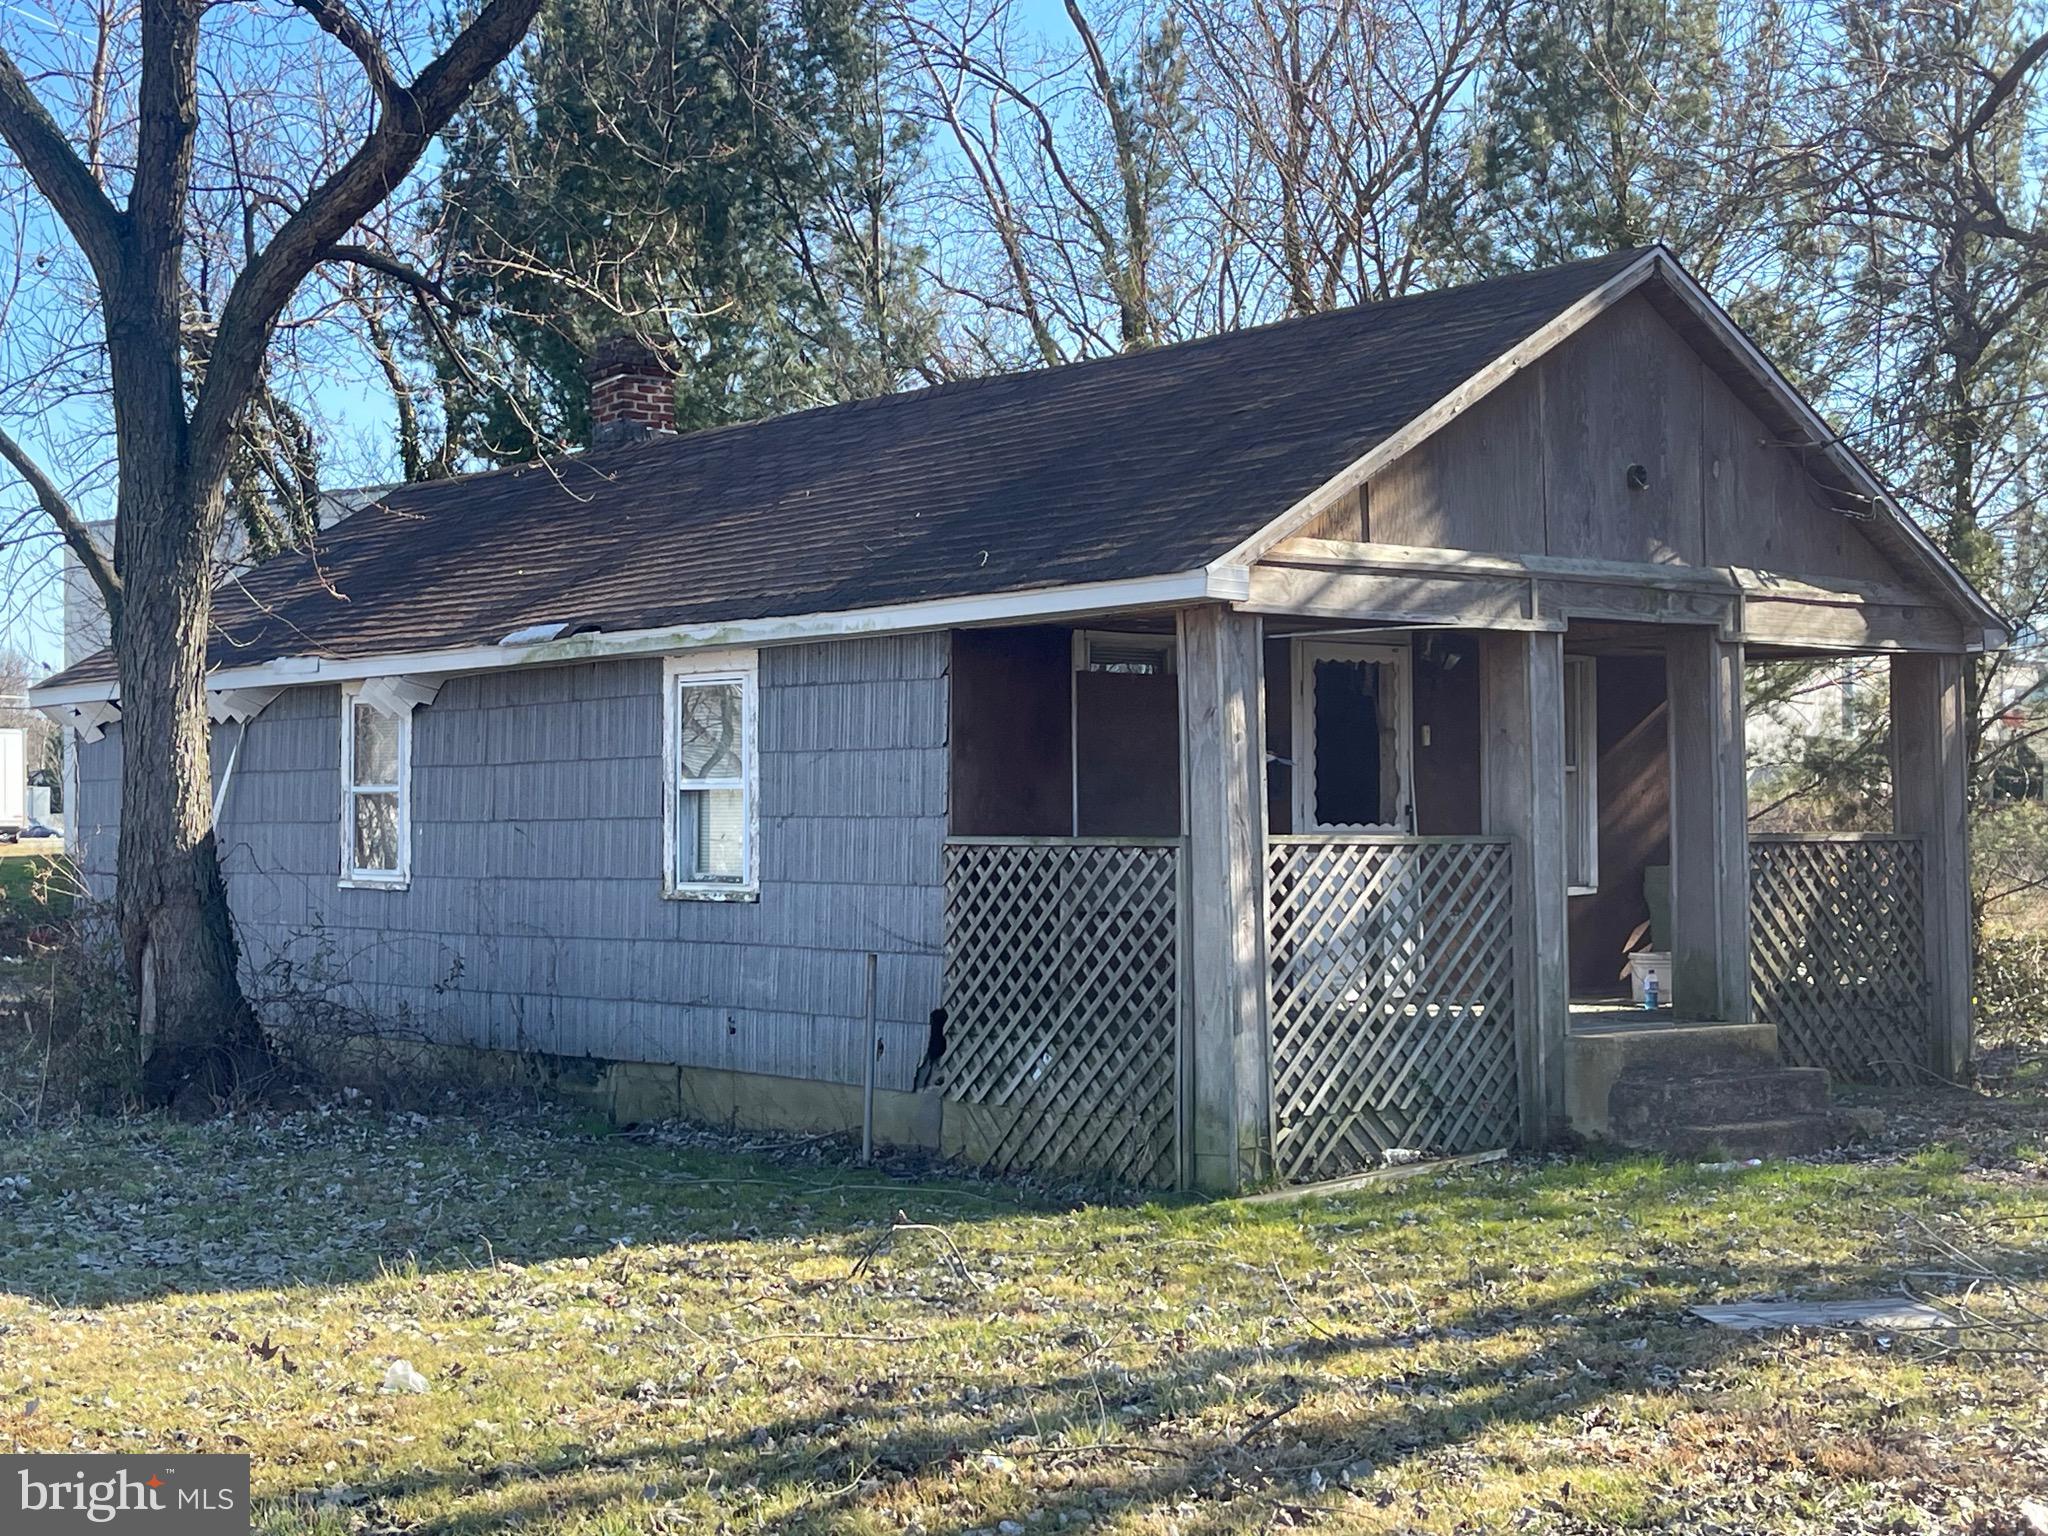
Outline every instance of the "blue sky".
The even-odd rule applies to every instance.
[[[15,342],[0,334],[0,355],[16,388],[0,388],[0,419],[66,486],[85,515],[99,519],[112,514],[104,441],[81,448],[104,416],[97,404],[38,401],[34,353],[18,341],[25,328],[15,325]],[[393,406],[366,358],[352,376],[326,380],[312,389],[313,416],[323,425],[326,479],[335,487],[397,477]],[[54,537],[41,534],[0,552],[0,583],[12,596],[0,612],[0,642],[52,668],[62,663],[60,555]],[[66,71],[74,73],[89,33],[90,8],[63,0],[0,0],[0,39],[42,91],[58,90]],[[0,210],[0,274],[17,268],[17,255],[69,244],[35,196],[19,186]],[[1072,31],[1061,0],[1018,0],[1017,17],[1056,47],[1071,46]],[[0,314],[0,329],[27,316],[27,331],[48,331],[56,308],[33,285]],[[250,58],[294,43],[291,34],[274,30],[256,34],[250,51],[230,42],[217,57],[232,74],[237,55]],[[0,514],[11,515],[31,505],[26,488],[0,465]],[[290,8],[274,8],[266,21],[261,0],[228,10],[274,28]],[[94,321],[82,328],[75,308],[60,323],[76,334],[97,334]],[[366,13],[375,10],[379,0],[356,0]]]

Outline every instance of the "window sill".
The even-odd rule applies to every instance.
[[[409,889],[410,881],[408,876],[377,877],[362,875],[345,875],[337,882],[341,888],[392,891],[403,891]]]
[[[752,903],[760,901],[759,887],[688,886],[663,888],[663,899],[673,901]]]

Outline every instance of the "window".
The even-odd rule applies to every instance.
[[[681,659],[670,662],[666,680],[668,786],[666,891],[678,897],[741,898],[758,892],[755,839],[756,806],[755,671],[752,654],[738,660]]]
[[[394,713],[364,699],[355,687],[343,693],[342,771],[342,883],[402,888],[409,878],[411,744],[412,710]]]
[[[1574,894],[1590,894],[1598,888],[1598,849],[1596,659],[1589,656],[1567,656],[1564,669],[1566,846],[1568,889]]]
[[[1075,637],[1075,664],[1078,671],[1150,675],[1166,675],[1174,672],[1175,637],[1169,635],[1153,636],[1113,632],[1077,631]]]

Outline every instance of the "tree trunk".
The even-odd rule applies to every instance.
[[[237,947],[217,857],[212,815],[209,722],[204,693],[205,645],[211,606],[210,559],[221,522],[218,487],[199,505],[177,505],[175,478],[134,473],[149,460],[123,456],[120,557],[126,589],[115,636],[121,703],[122,778],[116,903],[124,958],[143,1036],[145,1098],[168,1104],[184,1093],[213,1097],[229,1090],[261,1053],[261,1037],[238,984]]]

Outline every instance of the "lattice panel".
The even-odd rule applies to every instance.
[[[1172,1186],[1179,1177],[1180,912],[1178,847],[1100,842],[955,842],[946,847],[945,978],[948,1036],[943,1064],[947,1097],[961,1104],[986,1106],[986,1161],[994,1167],[1088,1170],[1126,1182]]]
[[[1922,852],[1917,838],[1778,838],[1755,838],[1751,845],[1751,990],[1755,1017],[1778,1027],[1781,1054],[1789,1064],[1820,1066],[1849,1079],[1888,1082],[1912,1081],[1929,1062]]]
[[[1299,1183],[1379,1166],[1385,1150],[1400,1147],[1446,1154],[1508,1146],[1520,1133],[1516,1031],[1514,1022],[1511,851],[1506,841],[1448,839],[1362,842],[1274,839],[1269,842],[1268,897],[1277,1171]]]

